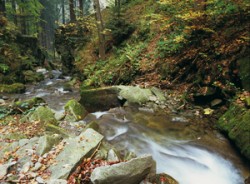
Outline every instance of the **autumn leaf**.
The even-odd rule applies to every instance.
[[[204,108],[204,113],[205,115],[209,115],[213,113],[215,111],[213,109],[207,108],[205,110]]]

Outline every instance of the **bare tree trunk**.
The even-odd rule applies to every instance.
[[[72,22],[76,21],[76,17],[74,9],[74,0],[69,0],[70,14],[70,21]]]
[[[62,10],[62,23],[65,24],[66,23],[65,18],[65,0],[61,0],[61,4],[62,8],[61,6]]]
[[[105,59],[105,35],[103,34],[104,28],[104,26],[102,18],[101,11],[100,7],[99,0],[93,0],[93,3],[96,17],[96,21],[98,33],[99,41],[99,56],[101,59]]]
[[[79,7],[80,17],[83,17],[83,0],[79,0]]]

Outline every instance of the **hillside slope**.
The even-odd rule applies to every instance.
[[[152,0],[143,1],[137,0],[122,4],[122,15],[117,17],[113,9],[107,9],[103,11],[104,20],[107,28],[105,32],[106,38],[106,60],[102,61],[98,59],[98,42],[93,17],[89,17],[81,21],[64,26],[59,29],[57,38],[62,35],[60,30],[64,30],[64,38],[60,37],[59,44],[66,43],[69,39],[74,46],[70,53],[72,68],[74,68],[79,75],[82,81],[82,86],[85,88],[119,84],[130,84],[144,86],[156,86],[162,88],[166,88],[177,89],[183,93],[187,93],[190,98],[198,102],[205,99],[199,99],[199,96],[208,96],[210,101],[210,96],[225,98],[230,97],[236,93],[239,88],[247,90],[250,90],[248,81],[250,77],[249,70],[250,65],[248,61],[249,55],[249,3],[246,1],[221,1],[217,0],[201,1],[178,1],[162,0],[156,2]],[[85,36],[81,37],[79,42],[76,38],[83,34],[78,31],[85,30]],[[64,46],[68,50],[69,46]]]

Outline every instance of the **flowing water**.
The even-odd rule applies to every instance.
[[[180,184],[244,184],[244,178],[248,176],[250,172],[248,167],[244,163],[238,154],[234,150],[228,141],[221,135],[217,132],[210,130],[203,126],[199,126],[200,122],[195,122],[197,120],[191,116],[185,115],[153,113],[151,110],[132,108],[115,108],[105,112],[98,112],[88,115],[84,121],[88,123],[93,120],[97,121],[100,125],[101,132],[109,142],[125,155],[127,150],[131,151],[139,155],[149,153],[152,155],[157,164],[157,173],[166,173],[177,179]],[[40,97],[46,100],[50,107],[58,111],[62,111],[65,103],[71,98],[79,99],[79,94],[78,90],[68,91],[63,90],[63,85],[71,78],[57,79],[61,72],[53,71],[55,78],[46,80],[37,85],[28,86],[26,94],[11,96],[20,99],[26,99],[34,97]]]
[[[160,119],[153,114],[142,112],[134,112],[130,110],[126,110],[119,108],[111,110],[107,115],[106,111],[101,117],[99,113],[96,119],[100,124],[102,133],[106,135],[106,139],[116,147],[121,150],[127,149],[139,155],[149,153],[153,155],[153,157],[157,164],[157,173],[166,173],[177,179],[180,184],[244,184],[243,175],[250,172],[239,158],[226,139],[217,133],[200,131],[194,130],[187,131],[187,129],[193,129],[186,124],[189,124],[187,118],[176,116],[163,115]],[[161,119],[166,127],[157,127],[151,126]],[[208,141],[212,139],[214,144]],[[176,119],[180,120],[182,121],[176,121]],[[206,141],[208,145],[204,144]]]

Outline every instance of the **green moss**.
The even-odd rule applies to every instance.
[[[23,72],[24,77],[24,81],[29,83],[33,83],[41,81],[45,78],[44,77],[42,73],[37,73],[30,70],[27,70]]]
[[[76,100],[72,99],[73,100],[69,100],[64,107],[65,110],[67,115],[66,119],[68,118],[74,121],[74,120],[77,121],[83,119],[88,113],[84,107],[78,102]],[[72,116],[72,118],[69,118],[69,116]]]
[[[235,105],[231,105],[231,106],[227,112],[218,120],[217,125],[219,129],[227,134],[229,138],[233,141],[240,150],[243,155],[249,160],[250,160],[250,123],[249,125],[250,119],[250,109],[246,109],[237,105],[233,104]]]
[[[24,84],[20,83],[13,83],[15,84],[8,85],[4,84],[0,84],[0,92],[5,93],[21,93],[25,92],[25,88],[26,89]]]
[[[37,97],[34,98],[22,101],[18,101],[14,103],[14,107],[17,107],[22,110],[25,111],[34,107],[35,106],[37,106],[43,103],[46,103],[44,99]]]
[[[40,123],[47,124],[52,124],[57,125],[58,123],[54,116],[54,114],[50,108],[41,106],[39,107],[31,114],[29,118],[31,122],[32,121],[39,121]]]

